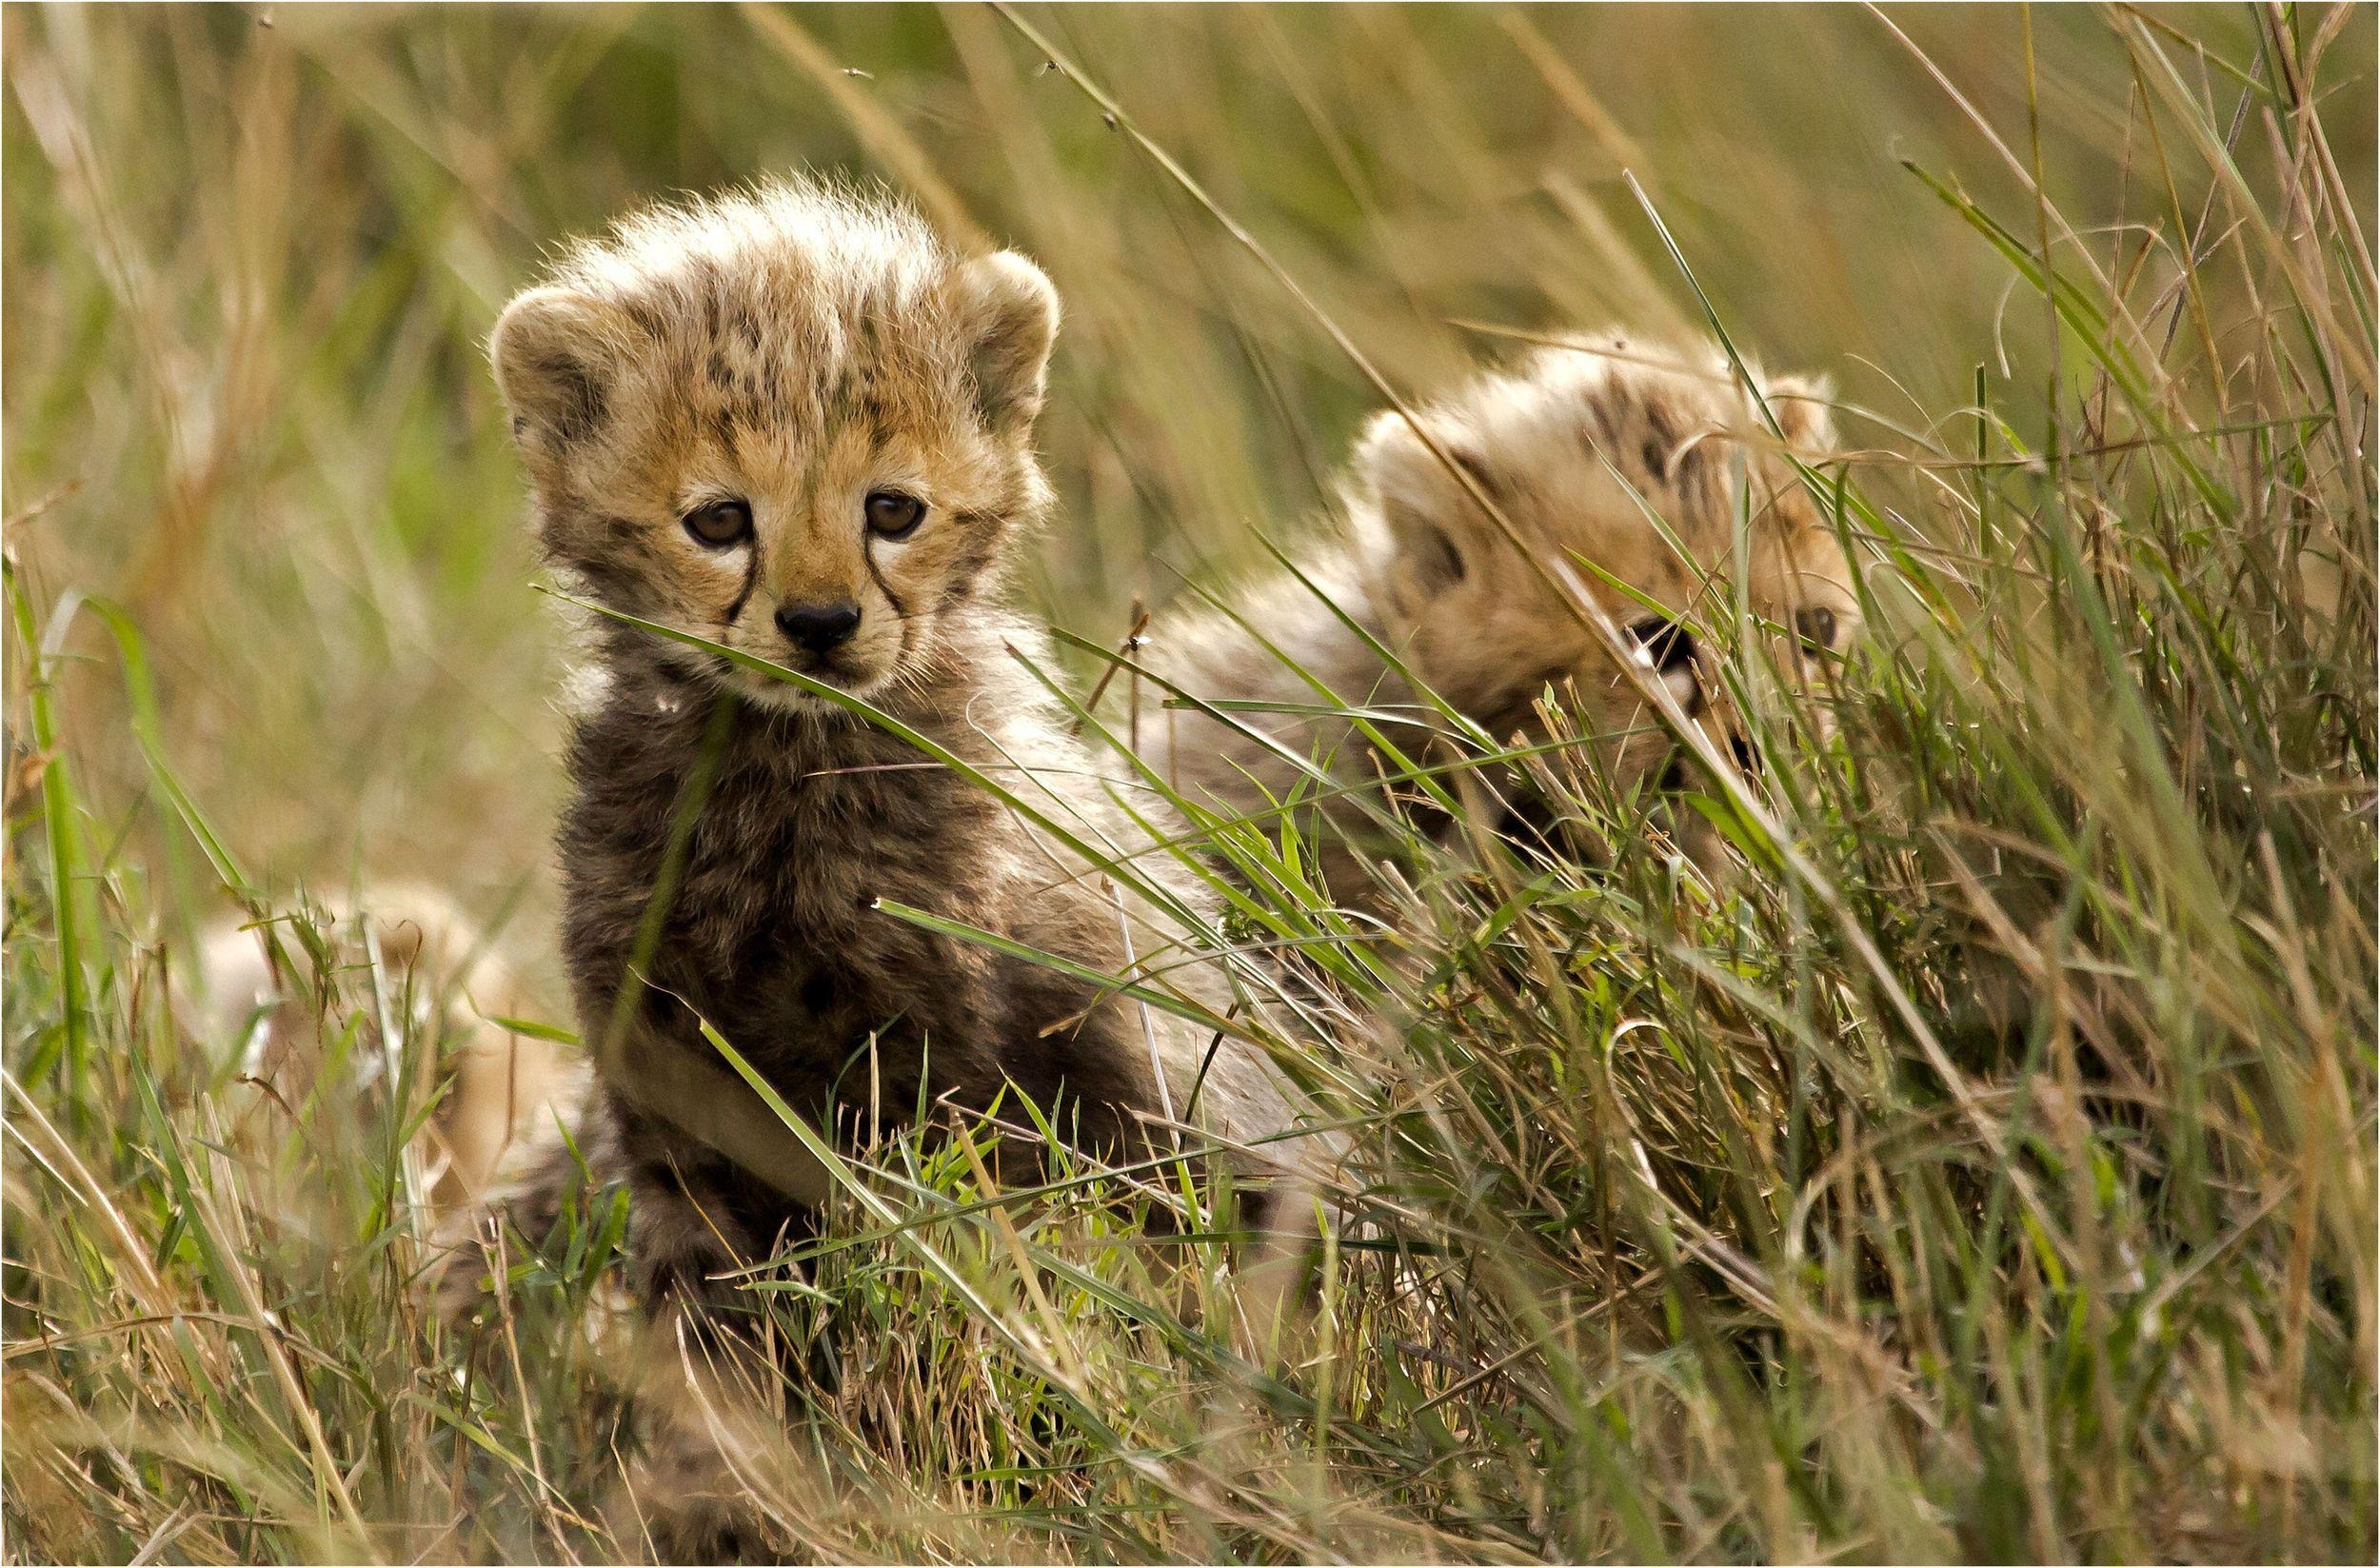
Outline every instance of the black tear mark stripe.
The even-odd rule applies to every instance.
[[[761,549],[756,530],[746,546],[747,558],[743,585],[723,617],[723,627],[732,627],[754,590],[757,584],[761,563]]]
[[[876,559],[872,544],[863,542],[863,558],[871,578],[892,606],[896,615],[905,619],[908,613],[902,600],[893,590],[882,571]]]

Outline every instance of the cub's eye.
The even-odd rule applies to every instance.
[[[743,543],[754,533],[752,516],[747,503],[737,498],[709,503],[686,514],[683,521],[687,532],[705,546],[723,548]]]
[[[879,536],[888,539],[901,539],[912,533],[923,520],[926,510],[925,504],[914,497],[898,491],[877,491],[869,494],[864,501],[864,513],[867,526]]]
[[[1824,606],[1812,606],[1798,611],[1795,618],[1795,629],[1807,644],[1819,650],[1832,650],[1835,646],[1838,628],[1836,616],[1832,609]]]

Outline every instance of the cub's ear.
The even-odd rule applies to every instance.
[[[1823,376],[1779,376],[1769,381],[1765,387],[1766,400],[1789,447],[1806,455],[1826,451],[1835,447],[1836,439],[1833,414],[1834,387]]]
[[[1483,551],[1492,549],[1500,538],[1487,514],[1404,414],[1391,410],[1373,415],[1358,443],[1352,466],[1359,486],[1371,497],[1389,531],[1407,580],[1421,590],[1434,592],[1465,579]],[[1503,506],[1509,489],[1460,432],[1446,421],[1423,414],[1437,446],[1493,503]]]
[[[990,427],[1003,432],[1022,430],[1037,417],[1042,404],[1047,366],[1060,320],[1060,302],[1053,285],[1036,265],[1016,251],[1002,251],[972,259],[955,269],[950,284],[959,327],[968,345],[968,367],[979,410]]]
[[[607,414],[613,382],[626,347],[623,321],[614,308],[587,295],[559,287],[531,288],[516,297],[501,315],[491,335],[489,351],[496,379],[513,417],[516,439],[557,454],[584,440],[601,427]]]

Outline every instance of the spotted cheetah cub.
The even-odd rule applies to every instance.
[[[962,259],[905,207],[813,183],[789,183],[635,216],[577,249],[502,314],[490,350],[531,484],[537,534],[553,567],[594,603],[799,673],[808,688],[608,616],[590,626],[600,691],[575,719],[560,839],[565,906],[562,944],[601,1086],[591,1145],[615,1149],[630,1184],[632,1287],[649,1313],[714,1337],[745,1297],[725,1275],[809,1224],[829,1179],[721,1062],[702,1029],[714,1028],[800,1113],[823,1119],[837,1082],[869,1086],[889,1114],[942,1098],[978,1110],[1021,1088],[1087,1147],[1141,1154],[1175,1118],[1240,1144],[1288,1129],[1296,1102],[1259,1048],[1177,1014],[1231,1014],[1235,985],[1220,961],[1184,961],[1216,911],[1195,876],[1160,856],[1142,857],[1138,886],[1091,868],[1134,833],[1019,656],[1046,663],[1043,632],[1002,605],[1008,566],[1050,500],[1030,443],[1060,309],[1043,273],[1014,252]],[[1071,973],[923,928],[880,906],[899,903],[1066,961]],[[1178,1005],[1151,1007],[1081,976],[1136,974]],[[996,778],[1030,804],[1014,811],[966,772]],[[852,716],[828,692],[863,699],[893,724]],[[894,724],[959,762],[938,764]],[[697,1524],[684,1550],[717,1549]]]
[[[1744,766],[1757,764],[1707,646],[1690,628],[1734,619],[1737,518],[1748,517],[1743,581],[1755,625],[1774,637],[1778,668],[1796,682],[1855,632],[1860,613],[1843,551],[1787,453],[1814,459],[1835,441],[1823,388],[1800,378],[1760,378],[1775,431],[1721,353],[1678,354],[1606,334],[1539,349],[1510,370],[1484,374],[1408,419],[1385,411],[1365,428],[1341,488],[1344,531],[1291,572],[1261,580],[1222,604],[1161,617],[1147,636],[1143,665],[1191,697],[1312,709],[1323,702],[1290,661],[1321,679],[1343,702],[1380,709],[1383,736],[1419,762],[1426,732],[1393,714],[1416,715],[1416,697],[1370,644],[1384,645],[1454,708],[1495,737],[1542,738],[1535,704],[1555,686],[1618,791],[1676,786],[1690,777],[1641,687],[1621,670],[1539,566],[1560,562],[1635,645],[1692,718]],[[1249,813],[1288,795],[1319,756],[1343,786],[1376,775],[1378,762],[1352,724],[1338,718],[1179,706],[1139,717],[1143,756],[1193,799]],[[1357,886],[1369,817],[1357,792],[1325,803],[1325,872],[1342,892]],[[1473,495],[1474,486],[1499,509],[1537,563],[1527,560]],[[1689,849],[1704,860],[1716,846],[1682,823]]]

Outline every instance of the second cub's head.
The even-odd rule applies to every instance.
[[[1814,461],[1834,443],[1823,389],[1787,377],[1765,382],[1765,412],[1716,351],[1687,356],[1606,336],[1543,350],[1415,413],[1378,415],[1356,455],[1350,501],[1382,527],[1377,591],[1416,674],[1498,737],[1534,729],[1532,704],[1550,685],[1569,688],[1621,782],[1658,775],[1673,748],[1640,693],[1538,566],[1561,562],[1694,717],[1744,758],[1749,752],[1697,627],[1735,623],[1737,580],[1753,622],[1787,675],[1805,676],[1855,634],[1860,605],[1839,541],[1802,483],[1794,457]],[[1489,500],[1519,537],[1518,550],[1474,493]]]
[[[568,254],[547,282],[516,297],[497,323],[490,351],[532,486],[544,552],[579,590],[606,606],[679,627],[867,698],[922,683],[961,638],[970,610],[994,597],[1016,534],[1045,508],[1047,490],[1029,445],[1059,316],[1056,293],[1037,267],[1013,252],[960,259],[908,208],[810,184],[790,184],[639,215]],[[795,709],[815,704],[789,685],[702,650],[649,637],[610,644]]]

